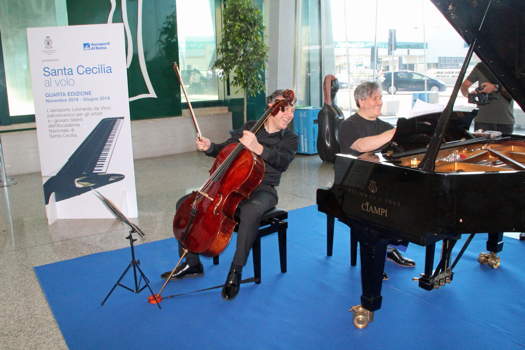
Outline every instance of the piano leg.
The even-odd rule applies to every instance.
[[[357,252],[358,242],[356,238],[352,235],[352,232],[350,228],[350,252],[351,266],[356,266],[357,260]]]
[[[327,214],[327,256],[332,256],[333,254],[333,247],[334,231],[335,217]]]
[[[486,243],[486,249],[490,252],[497,253],[503,250],[503,232],[491,232],[489,233],[488,234],[488,239]]]
[[[503,232],[488,232],[488,239],[486,243],[486,249],[489,251],[486,253],[480,253],[478,260],[481,264],[485,264],[495,269],[501,265],[501,258],[496,254],[501,251],[502,251],[503,247]]]
[[[365,328],[373,319],[373,312],[381,308],[382,299],[381,292],[386,253],[386,249],[389,239],[382,239],[380,232],[370,228],[356,224],[352,226],[352,236],[359,242],[361,262],[361,280],[362,288],[361,305],[355,306],[350,310],[354,312],[354,325],[358,328]]]
[[[361,270],[362,288],[361,305],[370,311],[374,311],[380,309],[382,300],[381,291],[382,285],[386,251],[388,240],[377,240],[376,242],[360,240]]]
[[[335,222],[335,217],[327,214],[327,256],[332,256],[333,254],[334,228]],[[357,247],[358,243],[356,239],[352,235],[352,231],[348,222],[345,223],[349,226],[350,242],[350,262],[351,266],[356,266],[357,252]]]
[[[435,244],[430,244],[425,247],[426,251],[425,258],[425,263],[424,274],[420,277],[418,282],[420,288],[427,290],[431,290],[434,288],[432,278],[434,267],[435,248]]]

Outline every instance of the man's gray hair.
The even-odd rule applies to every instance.
[[[376,82],[368,81],[362,83],[358,85],[354,91],[354,95],[355,101],[358,107],[360,107],[359,102],[359,100],[363,100],[371,96],[372,96],[375,91],[380,90],[380,85]]]

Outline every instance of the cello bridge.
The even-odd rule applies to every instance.
[[[197,191],[199,194],[205,197],[211,201],[213,201],[213,198],[208,195],[208,194],[199,190],[200,191]]]

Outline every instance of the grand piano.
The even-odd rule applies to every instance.
[[[364,328],[373,320],[374,312],[380,309],[382,301],[381,290],[386,248],[390,241],[401,239],[426,247],[425,268],[418,282],[421,288],[431,291],[453,281],[453,269],[475,234],[491,232],[525,232],[525,138],[515,135],[505,135],[495,138],[463,137],[457,140],[446,139],[449,121],[454,120],[453,105],[473,52],[485,62],[523,110],[525,106],[525,34],[525,2],[518,0],[431,0],[470,46],[468,53],[448,104],[436,123],[434,132],[425,148],[398,151],[392,150],[356,157],[338,154],[335,163],[335,176],[332,188],[316,190],[318,210],[327,214],[328,223],[336,218],[351,227],[352,239],[359,241],[360,251],[362,292],[361,304],[353,307],[354,326]],[[463,234],[470,234],[462,247],[453,258],[453,248]],[[434,268],[436,244],[441,245],[441,254]]]

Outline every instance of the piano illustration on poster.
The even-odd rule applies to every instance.
[[[49,204],[51,196],[54,194],[54,201],[57,202],[74,197],[91,190],[123,180],[126,175],[114,173],[106,173],[110,163],[124,118],[122,117],[109,117],[101,120],[72,154],[57,174],[49,178],[44,184],[44,197],[46,205]]]

